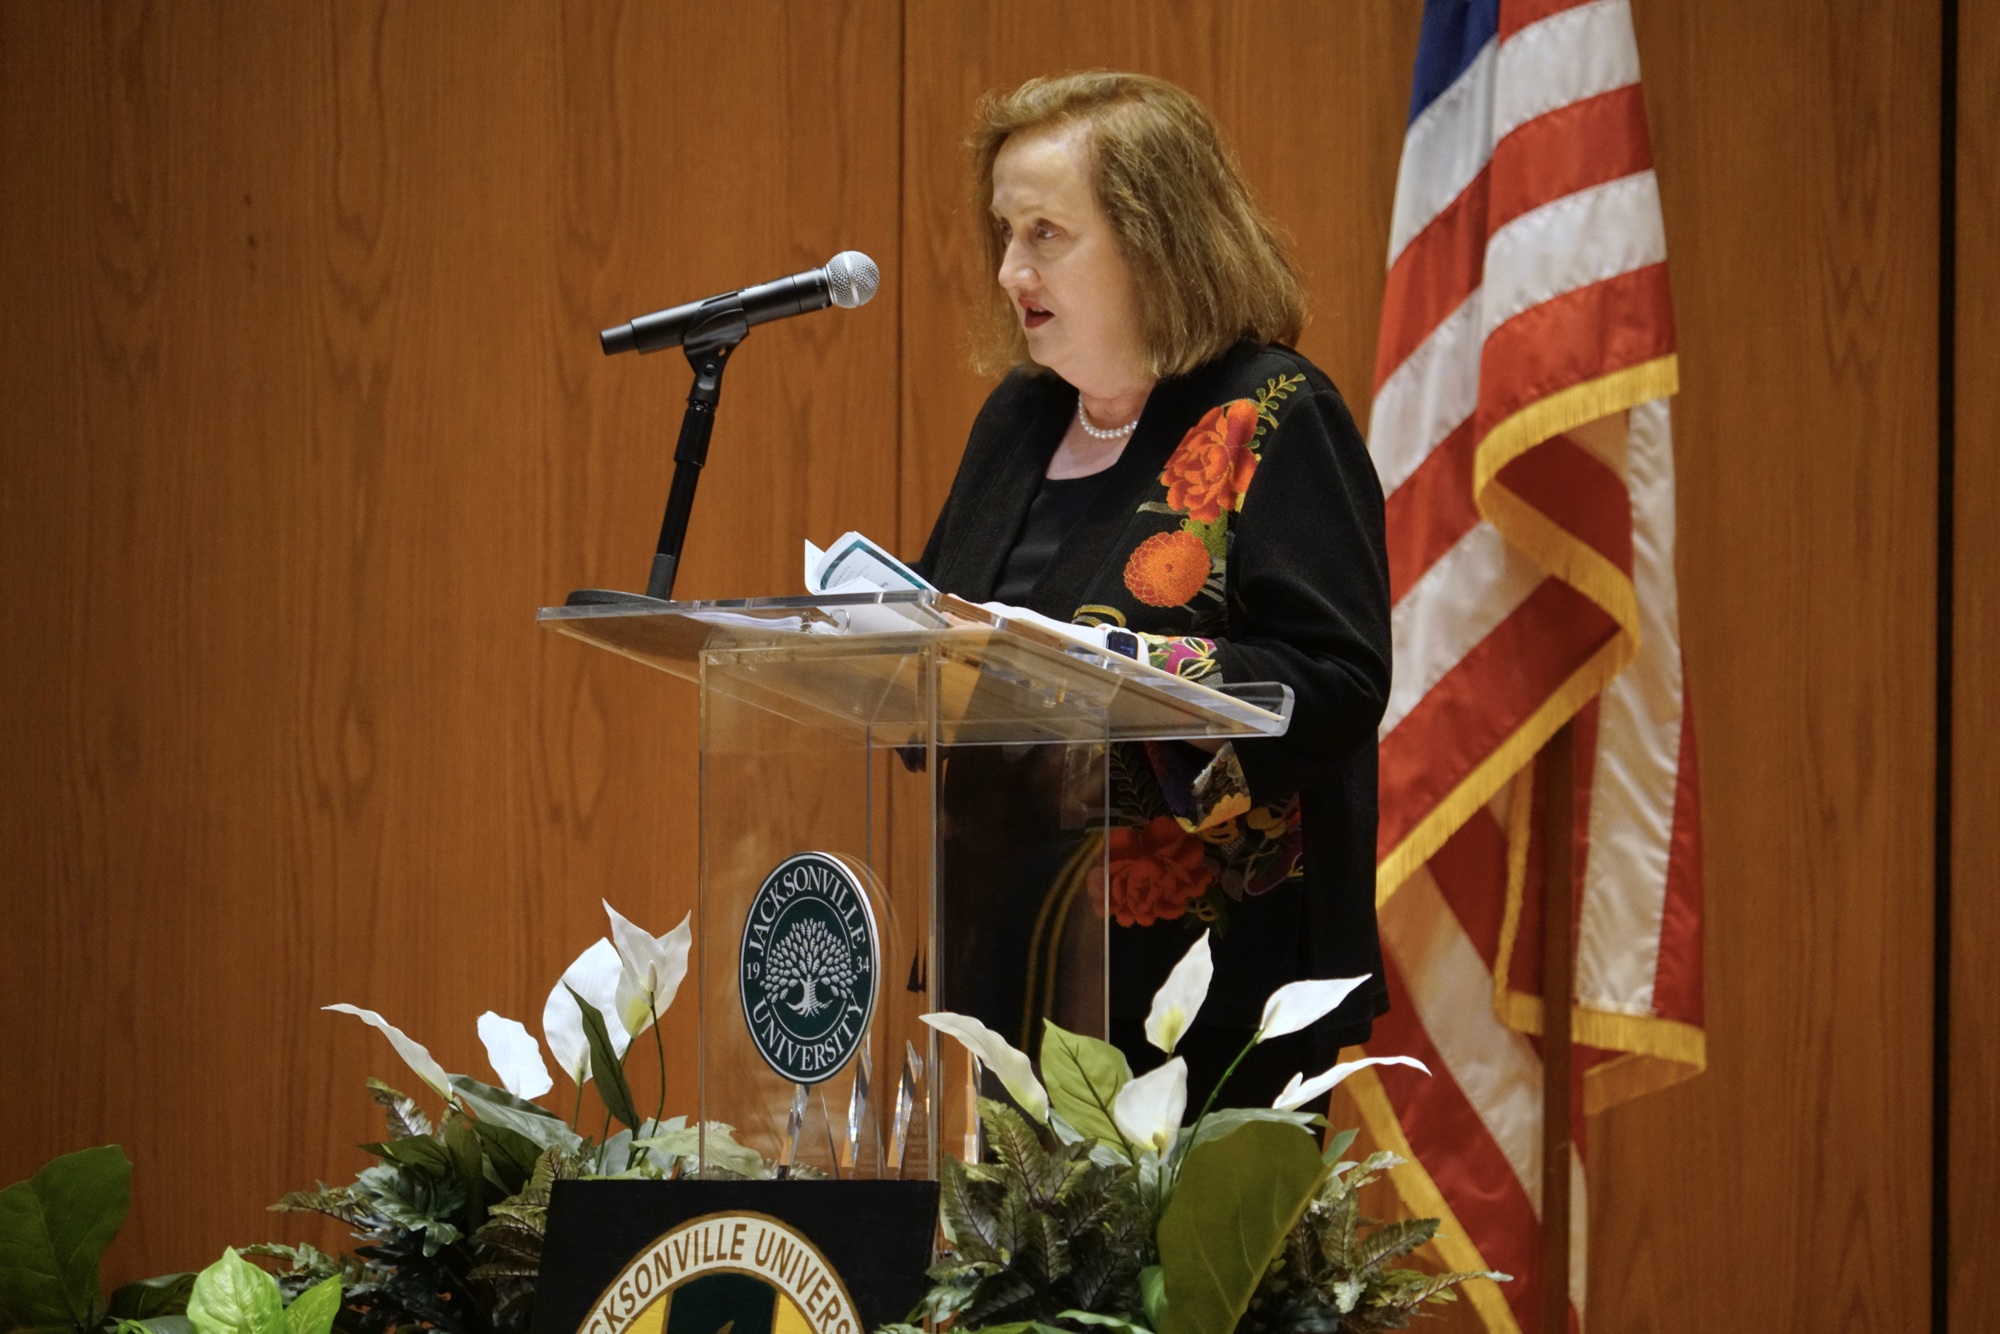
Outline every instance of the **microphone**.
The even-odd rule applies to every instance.
[[[780,279],[647,314],[600,333],[600,342],[606,356],[633,350],[643,353],[655,352],[719,334],[732,343],[746,334],[750,326],[835,305],[845,308],[859,307],[876,295],[881,275],[873,260],[858,251],[842,251],[823,266]]]

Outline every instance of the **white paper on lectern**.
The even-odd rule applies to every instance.
[[[1000,624],[1033,625],[1049,633],[1103,652],[1108,652],[1107,635],[1111,627],[1103,625],[1087,625],[1061,621],[1029,609],[998,602],[988,602],[979,604],[994,614]]]
[[[879,544],[856,531],[848,531],[823,550],[809,540],[804,541],[805,588],[812,596],[937,590]],[[840,608],[833,613],[847,633],[890,633],[908,630],[913,622],[928,628],[936,624],[933,614],[901,602],[876,606],[864,605]]]
[[[879,544],[856,531],[849,531],[838,538],[824,551],[809,540],[805,542],[805,586],[808,594],[821,595],[842,592],[936,591],[932,585]]]

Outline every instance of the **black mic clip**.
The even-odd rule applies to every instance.
[[[701,373],[700,358],[712,352],[721,351],[724,356],[748,336],[750,329],[747,312],[737,293],[731,293],[708,302],[689,327],[682,341],[683,347],[699,378]]]

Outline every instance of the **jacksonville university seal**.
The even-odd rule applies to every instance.
[[[611,1281],[580,1326],[577,1334],[711,1334],[732,1329],[763,1334],[858,1334],[864,1328],[842,1279],[809,1240],[778,1219],[758,1213],[732,1212],[708,1215],[687,1222],[653,1241]]]
[[[807,851],[786,859],[766,877],[750,905],[739,954],[739,984],[744,1013],[754,1043],[764,1060],[785,1079],[797,1084],[814,1084],[832,1077],[855,1053],[867,1031],[878,991],[880,959],[878,931],[861,871],[840,857]]]

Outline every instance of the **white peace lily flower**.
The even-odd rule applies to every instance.
[[[629,921],[605,900],[604,907],[610,919],[614,945],[623,965],[615,995],[617,1015],[628,1035],[637,1038],[670,1007],[687,972],[691,938],[688,915],[671,932],[656,938]]]
[[[607,1017],[615,1017],[617,988],[623,968],[617,950],[608,939],[600,938],[575,959],[550,993],[543,1013],[544,1032],[548,1047],[559,1068],[579,1085],[592,1077],[589,1042],[583,1027],[582,1013],[570,993],[571,988]],[[622,1057],[631,1038],[622,1023],[606,1022],[614,1053]]]
[[[1319,980],[1311,979],[1287,984],[1271,994],[1264,1008],[1256,1040],[1259,1042],[1298,1031],[1316,1022],[1334,1009],[1373,975],[1365,974],[1356,978]]]
[[[1152,1149],[1164,1157],[1172,1148],[1179,1135],[1187,1101],[1187,1067],[1184,1058],[1175,1057],[1156,1069],[1125,1084],[1114,1097],[1112,1109],[1113,1120],[1122,1135],[1135,1147]]]
[[[538,1043],[521,1023],[488,1010],[478,1018],[477,1028],[491,1065],[506,1091],[517,1097],[531,1100],[548,1092],[553,1086]]]
[[[375,1012],[344,1003],[323,1006],[324,1010],[354,1015],[384,1034],[398,1054],[422,1081],[449,1102],[456,1102],[456,1095],[449,1082],[449,1076],[423,1045],[414,1041]]]
[[[1383,1065],[1402,1065],[1419,1069],[1428,1076],[1432,1072],[1420,1061],[1402,1055],[1359,1059],[1351,1062],[1337,1064],[1306,1082],[1299,1073],[1294,1075],[1272,1105],[1275,1110],[1291,1111],[1325,1094],[1356,1072],[1367,1067]]]
[[[1205,931],[1176,965],[1154,997],[1145,1025],[1145,1035],[1150,1044],[1171,1055],[1179,1039],[1185,1033],[1204,1001],[1210,986],[1214,971],[1209,943],[1209,932]]]
[[[1015,1102],[1035,1120],[1047,1124],[1050,1119],[1050,1103],[1046,1091],[1035,1075],[1030,1059],[977,1019],[948,1011],[919,1016],[921,1020],[932,1028],[955,1038],[976,1056],[987,1069],[993,1071]]]

